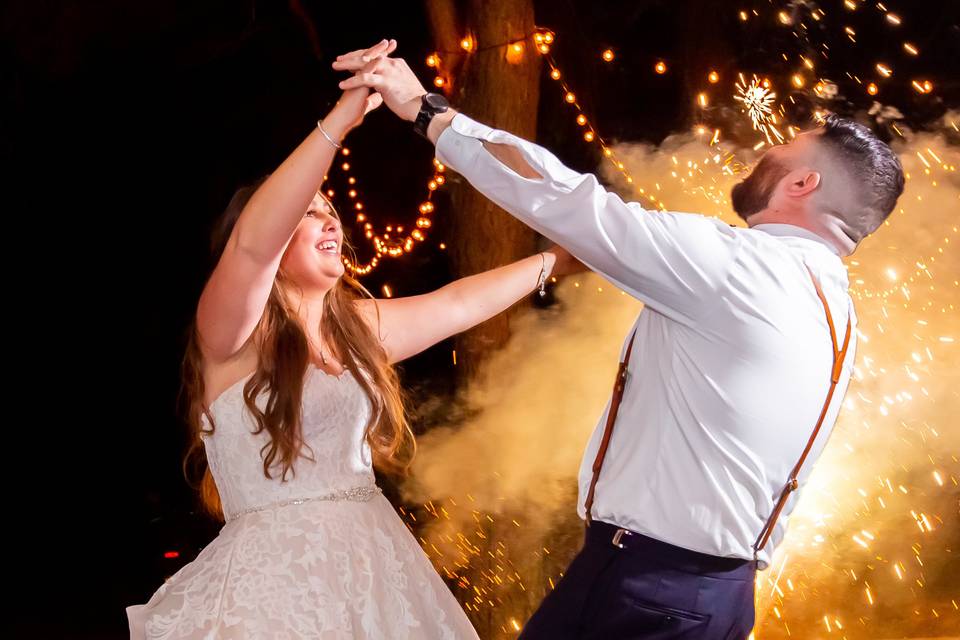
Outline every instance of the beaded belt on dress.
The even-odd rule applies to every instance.
[[[363,502],[371,500],[376,495],[382,493],[380,488],[375,485],[369,485],[349,488],[317,496],[285,500],[245,509],[233,514],[226,519],[228,523],[242,516],[274,508],[303,504],[308,502],[331,501],[350,501]]]

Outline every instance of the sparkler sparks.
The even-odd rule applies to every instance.
[[[743,105],[742,109],[746,112],[754,129],[762,132],[769,144],[778,144],[784,142],[784,137],[775,126],[776,120],[773,107],[776,97],[776,93],[766,86],[754,75],[749,85],[741,73],[736,87],[737,93],[733,98]]]

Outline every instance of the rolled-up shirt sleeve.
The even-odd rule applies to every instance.
[[[482,194],[535,230],[570,251],[572,255],[654,309],[676,319],[690,321],[708,309],[728,277],[739,236],[723,221],[698,215],[645,210],[639,203],[625,201],[602,187],[594,175],[572,171],[546,149],[508,133],[493,129],[459,113],[441,134],[436,146],[438,160],[463,176]],[[493,156],[483,147],[483,141],[514,146],[542,179],[524,178]]]

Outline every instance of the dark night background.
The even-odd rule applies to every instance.
[[[429,83],[424,57],[435,48],[421,2],[266,2],[213,0],[114,2],[9,2],[2,10],[3,150],[8,162],[4,234],[8,250],[8,350],[20,354],[7,368],[15,384],[8,386],[7,430],[14,435],[6,455],[16,461],[9,488],[7,555],[15,561],[13,628],[19,637],[126,637],[125,605],[142,602],[216,533],[218,527],[193,513],[193,496],[179,468],[185,435],[175,409],[183,336],[208,269],[207,228],[239,186],[272,170],[337,100],[337,77],[328,66],[336,55],[390,36],[399,39],[399,54]],[[705,3],[565,0],[536,2],[537,24],[557,31],[554,55],[608,139],[656,141],[693,123],[682,73],[652,74],[653,61],[663,57],[675,70],[695,60],[699,68],[777,70],[778,40],[757,37],[736,22],[735,5],[722,1],[724,23],[704,25],[695,8]],[[349,140],[367,206],[380,221],[411,224],[424,194],[433,149],[385,110],[373,115]],[[930,0],[896,6],[924,58],[916,63],[936,83],[939,98],[948,105],[960,103],[956,67],[960,52],[956,1]],[[399,296],[424,292],[450,281],[449,259],[437,246],[445,237],[445,198],[441,193],[430,238],[409,257],[387,263],[364,282],[375,293],[388,281]],[[539,111],[539,141],[577,169],[592,170],[597,164],[596,148],[583,144],[554,84],[544,74]],[[403,366],[404,381],[414,396],[450,390],[450,345],[441,344]],[[943,102],[922,101],[907,89],[884,96],[919,123],[943,114]],[[710,52],[690,41],[707,29],[736,56],[710,59]],[[898,49],[900,42],[862,28],[862,46],[877,54]],[[617,64],[603,65],[597,53],[609,45],[618,51]],[[853,53],[836,68],[863,68]],[[167,549],[181,552],[176,561],[162,558]],[[866,95],[851,110],[870,106]],[[361,259],[370,247],[360,238]]]

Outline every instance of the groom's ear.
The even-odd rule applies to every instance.
[[[787,194],[792,197],[803,197],[808,195],[817,189],[821,182],[821,176],[820,172],[810,169],[799,171],[791,172],[786,181],[785,190]]]

